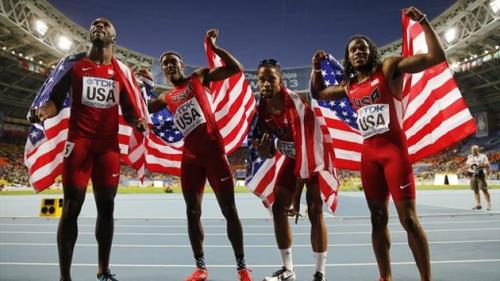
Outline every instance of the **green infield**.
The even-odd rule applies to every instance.
[[[181,193],[180,186],[177,185],[168,190],[164,188],[150,187],[141,187],[137,186],[133,187],[126,187],[120,186],[118,192],[118,193],[123,194],[153,194],[176,193]],[[470,189],[470,185],[418,185],[416,190],[463,190]],[[0,191],[0,196],[5,195],[32,195],[37,193],[31,189],[21,189],[19,190],[6,190]],[[357,185],[352,185],[344,184],[340,186],[340,192],[351,191],[358,191],[362,190],[361,186]],[[38,194],[62,194],[62,189],[48,189]],[[245,187],[239,186],[235,188],[235,192],[240,193],[251,192]],[[500,185],[489,185],[489,189],[500,189]],[[213,193],[213,191],[208,185],[204,192]],[[92,188],[90,186],[86,192],[92,192]]]

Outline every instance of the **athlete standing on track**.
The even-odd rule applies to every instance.
[[[99,281],[111,281],[118,280],[109,272],[109,261],[114,229],[114,202],[120,177],[120,151],[118,143],[119,113],[118,108],[119,104],[127,123],[143,132],[147,125],[140,117],[131,99],[135,94],[129,86],[136,87],[138,85],[128,85],[121,70],[122,66],[113,58],[113,49],[116,39],[116,32],[111,22],[104,18],[98,18],[92,22],[90,29],[90,40],[92,44],[87,53],[78,58],[64,76],[54,87],[53,98],[35,112],[38,120],[43,121],[56,115],[61,110],[68,91],[71,95],[71,111],[68,135],[63,163],[63,181],[64,201],[63,212],[59,222],[57,236],[61,281],[71,281],[70,271],[73,253],[78,233],[77,219],[84,201],[89,178],[92,178],[93,190],[97,208],[96,235],[98,246],[98,258],[99,264],[97,276]]]
[[[358,114],[358,123],[364,139],[361,160],[361,178],[372,219],[372,242],[382,281],[392,281],[389,255],[390,241],[388,227],[388,199],[390,194],[394,200],[400,221],[407,233],[409,243],[419,270],[422,281],[431,280],[431,274],[429,252],[426,236],[419,222],[415,207],[415,187],[414,178],[409,160],[406,139],[399,124],[392,98],[401,99],[402,93],[403,79],[404,73],[418,73],[445,60],[445,54],[438,37],[424,14],[414,7],[403,9],[403,13],[421,24],[425,33],[425,38],[428,48],[428,53],[405,57],[390,57],[381,62],[378,51],[372,41],[363,35],[354,36],[348,42],[345,49],[345,79],[339,86],[325,87],[323,82],[319,62],[326,57],[325,51],[317,51],[313,57],[312,87],[317,93],[317,99],[333,99],[347,95]]]
[[[201,205],[205,183],[207,178],[214,191],[220,207],[227,222],[227,233],[235,254],[239,280],[246,281],[252,280],[244,260],[243,237],[242,228],[235,205],[233,179],[225,151],[224,144],[207,96],[208,87],[210,82],[223,80],[242,71],[242,66],[233,56],[223,49],[215,45],[219,30],[211,29],[207,33],[208,42],[219,57],[225,62],[224,66],[212,69],[204,68],[196,70],[189,77],[183,74],[184,64],[180,55],[174,52],[165,52],[160,58],[161,67],[167,80],[174,84],[174,89],[163,93],[156,99],[151,100],[147,105],[151,113],[156,112],[166,107],[174,114],[175,125],[184,134],[184,147],[181,168],[181,186],[186,205],[189,238],[196,262],[196,270],[184,280],[189,281],[200,281],[207,280],[208,274],[205,264],[203,248],[204,233],[201,223]]]
[[[297,193],[302,191],[302,184],[297,184],[298,180],[295,173],[296,167],[296,144],[293,128],[293,117],[289,113],[287,107],[290,102],[287,91],[282,84],[282,75],[280,67],[277,61],[273,59],[268,59],[260,62],[257,71],[259,91],[261,95],[258,107],[258,121],[257,128],[263,135],[253,143],[260,155],[267,158],[273,158],[277,150],[286,157],[279,171],[274,188],[275,199],[272,208],[275,236],[284,266],[269,277],[265,277],[263,281],[292,281],[296,280],[292,259],[292,235],[288,219],[289,209]],[[310,179],[300,180],[306,183],[307,187],[306,199],[308,216],[311,223],[311,245],[313,249],[316,267],[313,281],[325,281],[325,266],[327,255],[328,234],[323,215],[323,202],[321,196],[318,175],[314,173]],[[303,101],[307,111],[313,116],[312,109]],[[273,141],[273,135],[277,138],[276,146]]]

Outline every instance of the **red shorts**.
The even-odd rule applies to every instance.
[[[363,187],[367,200],[380,201],[384,201],[388,200],[390,194],[395,202],[415,199],[415,182],[412,168],[408,158],[408,154],[406,148],[400,146],[386,141],[381,140],[380,142],[371,142],[377,144],[363,145],[361,161],[361,178]]]
[[[66,143],[64,160],[63,161],[63,185],[68,186],[86,188],[90,177],[94,187],[115,187],[119,185],[120,171],[120,153],[117,139],[103,140],[98,140],[81,137],[68,138]]]
[[[216,141],[209,141],[199,145],[204,149],[200,150],[198,148],[196,152],[185,150],[183,154],[181,166],[181,185],[183,190],[186,191],[201,193],[204,191],[205,184],[207,179],[212,188],[215,192],[222,191],[227,191],[234,192],[234,186],[233,179],[229,163],[222,145]]]
[[[296,160],[288,157],[285,157],[283,164],[280,169],[278,173],[275,185],[276,187],[285,188],[292,190],[295,190],[297,181],[297,178],[294,172]],[[319,183],[317,175],[313,175],[307,183],[313,184],[317,184]]]

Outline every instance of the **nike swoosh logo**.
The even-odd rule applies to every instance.
[[[400,186],[400,189],[404,189],[410,185],[411,184],[406,184],[408,185]]]
[[[89,67],[85,68],[82,68],[82,71],[87,71],[93,68],[94,67]]]
[[[221,181],[225,181],[231,178],[231,176],[223,178],[222,177]]]
[[[116,173],[118,174],[113,173],[112,176],[113,177],[121,176],[120,175],[120,173]]]

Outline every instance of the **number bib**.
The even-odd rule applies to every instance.
[[[276,149],[281,153],[286,156],[291,158],[295,158],[295,146],[294,142],[284,141],[277,139],[276,145]]]
[[[372,105],[364,106],[358,110],[358,114],[357,123],[362,136],[365,139],[369,138],[375,135],[384,133],[389,131],[390,116],[388,104],[374,104]]]
[[[113,107],[119,103],[119,95],[120,91],[118,82],[111,79],[98,78],[94,77],[83,77],[82,100],[81,99],[82,104],[92,107],[105,109]]]
[[[174,121],[177,128],[184,136],[186,136],[197,127],[201,124],[206,122],[203,112],[200,106],[195,97],[193,97],[178,107],[175,113],[174,117]]]

